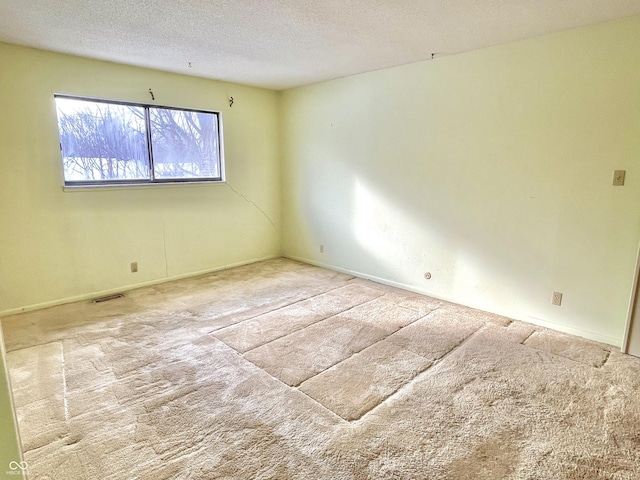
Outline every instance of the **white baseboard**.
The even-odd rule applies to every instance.
[[[74,302],[87,300],[95,298],[129,291],[145,287],[206,274],[249,264],[281,257],[281,255],[272,255],[211,268],[203,270],[139,283],[106,290],[98,291],[36,304],[0,311],[0,318],[11,315],[55,306]]]
[[[435,295],[427,290],[399,282],[394,281],[357,271],[346,269],[333,265],[301,257],[283,254],[283,256],[290,259],[340,272],[386,285],[399,288],[432,297],[433,298],[480,310],[487,311],[485,307],[481,307],[464,301],[458,298],[443,297],[439,295]],[[620,348],[622,339],[620,338],[603,335],[531,316],[525,316],[515,312],[490,310],[489,312],[517,320],[569,334],[578,336],[610,345]]]
[[[0,311],[0,318],[11,315],[94,298],[124,292],[168,282],[202,275],[280,257],[281,255],[271,255],[263,257],[256,258],[203,270],[120,287],[106,290],[92,292],[84,294],[26,306]],[[282,255],[286,258],[340,272],[386,285],[429,296],[440,300],[486,311],[487,309],[460,299],[435,295],[427,290],[403,283],[321,262],[302,257],[290,255]],[[524,316],[515,312],[490,310],[490,312],[499,315],[570,334],[618,347],[621,345],[622,339],[608,336],[569,326],[531,316]]]

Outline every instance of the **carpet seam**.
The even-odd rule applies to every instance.
[[[486,323],[462,340],[438,359],[433,360],[431,364],[422,370],[387,397],[382,401],[364,413],[357,419],[350,421],[350,423],[360,422],[364,417],[385,403],[399,392],[415,382],[419,377],[428,372],[441,363],[447,357],[457,350],[472,337],[486,327]],[[405,349],[428,360],[428,358],[410,350]]]
[[[65,340],[74,340],[74,338],[69,338],[65,337],[58,340],[54,340],[42,343],[35,344],[18,348],[10,350],[5,349],[6,353],[14,352],[17,352],[31,348],[44,346],[56,343],[60,343],[64,341]]]
[[[349,356],[330,366],[317,373],[301,382],[295,387],[299,387],[303,383],[331,369],[336,367],[349,359],[361,354],[370,348],[372,348],[376,345],[383,341],[387,341],[389,337],[397,333],[412,324],[429,316],[438,309],[441,307],[437,307],[437,308],[427,314],[420,316],[406,325],[390,333],[385,337],[367,346],[361,350],[355,352]],[[427,358],[415,352],[409,350],[403,347],[392,342],[388,342],[396,346],[398,346],[411,353],[419,356],[425,358]],[[399,308],[405,308],[404,306]]]
[[[523,345],[524,346],[529,346],[524,343],[532,336],[539,331],[535,329],[521,341],[519,343]],[[529,347],[532,348],[534,347]]]
[[[555,357],[561,358],[567,360],[576,364],[589,367],[598,369],[602,368],[610,356],[611,352],[606,350],[602,350],[608,353],[603,364],[599,366],[577,360],[564,355],[559,354],[548,350],[544,350],[539,348],[522,344],[533,350],[551,355]]]
[[[383,293],[383,294],[370,300],[364,302],[353,306],[347,309],[337,313],[321,319],[317,321],[300,328],[292,331],[284,335],[278,337],[270,341],[252,348],[252,349],[241,352],[233,347],[227,344],[231,348],[232,348],[238,352],[242,355],[277,340],[285,337],[293,333],[303,330],[308,327],[337,316],[349,311],[357,307],[364,305],[387,295],[387,293]],[[354,353],[357,354],[359,353],[394,334],[412,324],[431,315],[435,311],[440,309],[443,306],[438,306],[429,312],[416,318],[406,325],[391,333],[384,338],[373,344],[366,347],[362,350]],[[337,363],[318,373],[317,375],[339,364],[345,359]],[[402,308],[408,310],[414,311],[419,314],[418,312],[408,307],[403,307],[398,305],[398,308]],[[219,340],[225,342],[214,335],[218,330],[208,333],[213,336]],[[223,327],[223,329],[229,327],[236,325],[243,322],[243,321]],[[257,315],[254,319],[262,315]],[[308,298],[314,298],[313,296]],[[280,310],[276,309],[272,311]],[[305,381],[310,379],[306,379]]]
[[[265,346],[278,340],[305,329],[311,326],[338,316],[355,308],[373,301],[383,296],[381,295],[372,299],[355,305],[347,309],[341,311],[337,313],[332,314],[317,321],[309,324],[305,326],[287,333],[287,334],[281,336],[262,344],[245,351],[246,352],[240,352],[233,347],[230,347],[237,351],[243,355],[261,347]],[[215,336],[213,332],[209,334]]]
[[[415,376],[410,379],[382,401],[367,411],[361,416],[353,420],[347,420],[327,407],[319,401],[308,395],[299,388],[303,383],[335,367],[383,341],[386,341],[389,337],[407,327],[420,320],[428,317],[442,307],[438,306],[428,313],[418,317],[406,325],[390,333],[385,337],[371,344],[334,364],[333,364],[305,379],[295,385],[289,385],[274,375],[245,357],[244,354],[268,344],[278,339],[275,339],[245,352],[240,352],[233,347],[227,344],[223,340],[216,337],[214,337],[235,351],[244,359],[262,370],[266,373],[289,387],[297,390],[304,394],[325,409],[347,422],[357,421],[370,411],[383,403],[400,389],[412,381],[419,375],[434,365],[437,360],[433,361],[417,353],[402,347],[405,350],[432,362],[424,370],[420,370]],[[341,314],[359,306],[364,305],[386,295],[385,294],[352,307],[337,314],[330,316],[277,338],[283,338],[291,334]],[[476,332],[473,332],[441,357],[442,358],[459,346],[468,338]],[[409,310],[413,310],[405,307],[400,307]]]
[[[300,390],[299,386],[290,386],[286,384],[284,385],[286,385],[290,388],[299,392],[311,400],[316,404],[323,408],[325,410],[329,412],[343,422],[350,423],[350,422],[329,408],[327,407],[319,401],[315,399],[302,390]]]
[[[327,411],[341,420],[342,421],[349,422],[343,418],[339,415],[328,408],[318,401],[311,397],[307,394],[298,388],[304,381],[297,386],[288,384],[279,378],[253,362],[251,360],[244,358],[244,356],[240,354],[243,359],[263,372],[280,383],[284,385],[291,390],[299,392]]]
[[[596,366],[596,368],[602,368],[604,367],[611,356],[611,351],[606,351],[606,356],[601,366]]]
[[[290,307],[307,300],[332,292],[341,288],[345,287],[347,285],[340,285],[340,286],[326,290],[311,296],[303,298],[281,306],[252,316],[210,331],[206,333],[210,335],[219,331],[232,326],[237,325],[243,322],[254,319],[267,314],[286,308]]]

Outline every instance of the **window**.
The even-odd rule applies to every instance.
[[[212,112],[126,103],[120,103],[56,95],[56,103],[65,185],[101,185],[209,181],[223,181],[223,170],[219,113]]]

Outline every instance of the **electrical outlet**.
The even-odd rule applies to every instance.
[[[132,273],[138,272],[138,263],[136,262],[132,262],[130,265],[130,269]]]
[[[320,253],[324,253],[324,246],[322,243],[320,246]]]
[[[562,300],[562,293],[558,292],[553,292],[552,299],[552,304],[557,306],[561,306]]]
[[[614,173],[613,182],[613,186],[623,186],[624,184],[626,171],[624,170],[615,170]]]

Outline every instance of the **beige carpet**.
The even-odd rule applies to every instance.
[[[640,361],[603,345],[284,259],[279,259],[130,292],[123,298],[99,304],[84,302],[4,318],[2,322],[24,451],[31,479],[477,479],[640,479]]]

